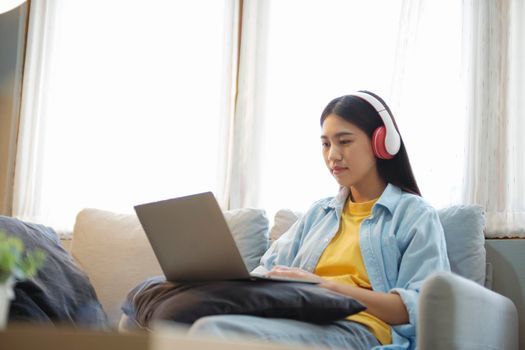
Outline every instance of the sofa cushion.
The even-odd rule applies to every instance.
[[[72,254],[89,275],[101,302],[112,324],[116,324],[121,314],[121,305],[128,291],[142,281],[149,277],[163,274],[159,264],[136,215],[132,214],[120,214],[97,209],[84,209],[77,216],[74,229],[73,240],[71,248]],[[239,209],[225,212],[225,217],[244,260],[250,269],[257,265],[268,244],[268,222],[264,210],[250,209]]]
[[[162,273],[154,254],[136,216],[125,214],[119,214],[96,209],[84,209],[77,216],[75,224],[71,249],[72,254],[89,276],[111,323],[116,322],[120,315],[120,304],[128,290],[148,276],[157,275]]]
[[[444,229],[447,249],[452,271],[481,285],[485,285],[486,265],[486,254],[483,229],[484,231],[485,221],[484,211],[481,206],[473,205],[456,205],[438,210],[439,217]]]
[[[297,221],[302,215],[300,212],[293,211],[288,209],[281,209],[275,213],[274,219],[274,223],[270,231],[270,238],[272,241],[278,238],[291,227],[291,225]]]
[[[484,236],[483,232],[485,224],[484,210],[481,206],[475,205],[454,205],[438,210],[438,214],[444,230],[448,253],[452,271],[460,275],[483,285],[485,284],[486,264],[486,253],[484,243]],[[278,238],[294,224],[303,214],[286,209],[277,212],[275,218],[275,224],[271,230],[271,238],[274,240]]]
[[[129,293],[123,308],[124,313],[142,327],[148,328],[154,321],[172,321],[180,323],[191,324],[198,319],[205,316],[230,314],[249,315],[278,318],[287,318],[316,323],[324,323],[336,321],[366,309],[364,306],[352,298],[331,291],[314,284],[291,282],[259,281],[229,281],[173,283],[168,282],[162,277],[156,277],[147,280],[140,284]]]
[[[15,299],[11,302],[9,314],[9,322],[51,323],[64,325],[103,328],[107,326],[106,316],[91,284],[85,272],[80,269],[69,254],[60,245],[58,236],[54,230],[46,226],[26,222],[10,217],[0,216],[0,230],[11,236],[15,236],[21,239],[28,250],[39,249],[45,252],[46,256],[44,264],[33,278],[16,283],[14,287]]]
[[[268,248],[268,238],[269,222],[264,210],[251,209],[238,209],[227,211],[223,213],[235,241],[246,265],[248,270],[251,271],[259,265],[262,256]]]
[[[302,217],[303,213],[293,211],[289,209],[282,209],[277,211],[274,218],[274,224],[270,231],[270,237],[272,241],[277,239],[283,234],[298,220]]]

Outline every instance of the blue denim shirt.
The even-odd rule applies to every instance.
[[[436,210],[420,197],[404,192],[396,186],[389,184],[373,207],[371,216],[363,221],[360,228],[360,246],[364,262],[373,290],[381,292],[397,292],[401,297],[408,311],[410,323],[391,327],[393,344],[379,347],[383,349],[414,349],[416,345],[415,338],[416,334],[417,304],[419,290],[425,278],[435,271],[450,270],[443,229]],[[261,260],[261,267],[269,270],[275,265],[281,265],[297,267],[313,272],[321,255],[338,230],[344,205],[349,193],[348,188],[342,188],[338,195],[315,202],[302,218],[295,223],[291,228],[272,244]]]

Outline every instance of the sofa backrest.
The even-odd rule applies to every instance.
[[[93,286],[111,324],[115,324],[120,316],[120,305],[125,296],[126,292],[147,277],[162,274],[160,267],[143,231],[137,217],[132,215],[118,214],[96,209],[84,209],[77,216],[74,228],[71,249],[71,254],[88,275]]]
[[[481,285],[486,285],[487,281],[486,268],[486,255],[484,231],[485,223],[485,217],[483,207],[475,205],[457,205],[437,210],[444,230],[448,254],[451,265],[451,271],[474,281]]]
[[[107,314],[111,323],[116,324],[121,316],[121,305],[129,290],[148,277],[162,274],[161,269],[137,217],[131,214],[119,214],[96,209],[84,209],[78,214],[74,229],[71,253],[88,275]],[[453,206],[438,211],[444,228],[452,271],[483,285],[485,281],[485,254],[483,228],[484,224],[484,217],[482,208],[478,206]],[[251,270],[256,266],[271,241],[276,239],[291,227],[293,223],[301,217],[301,213],[288,210],[281,210],[276,213],[271,231],[265,212],[259,209],[239,209],[224,212],[226,220],[247,266]]]

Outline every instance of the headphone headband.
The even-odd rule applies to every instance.
[[[379,115],[383,122],[386,132],[385,140],[384,140],[386,151],[393,157],[399,150],[401,145],[401,141],[400,136],[396,129],[394,124],[393,119],[385,105],[371,94],[359,91],[360,92],[355,92],[349,95],[363,99],[373,107]]]

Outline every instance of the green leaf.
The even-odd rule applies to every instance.
[[[5,282],[10,276],[14,276],[16,279],[21,280],[34,277],[38,271],[39,268],[43,266],[46,258],[45,252],[39,249],[37,249],[30,251],[26,251],[24,244],[18,237],[6,235],[5,233],[0,231],[0,283]]]

